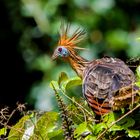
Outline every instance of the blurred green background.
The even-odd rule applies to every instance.
[[[0,16],[1,20],[0,27],[1,53],[1,69],[4,71],[0,73],[4,78],[0,80],[3,83],[1,91],[1,105],[14,105],[17,101],[25,103],[26,102],[32,108],[44,110],[55,110],[57,106],[53,91],[50,89],[49,84],[51,80],[57,80],[58,76],[62,71],[66,72],[70,76],[74,76],[76,75],[68,64],[60,60],[55,62],[51,60],[51,56],[59,38],[58,37],[58,33],[61,21],[62,20],[68,21],[75,27],[79,26],[87,31],[87,38],[78,45],[81,47],[88,48],[90,51],[80,51],[79,53],[85,58],[90,60],[102,57],[106,55],[120,58],[125,61],[130,58],[140,56],[140,41],[136,38],[140,37],[140,0],[68,0],[4,0],[0,2]],[[81,87],[76,88],[68,93],[81,98]]]

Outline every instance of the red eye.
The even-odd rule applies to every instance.
[[[61,52],[62,50],[62,48],[58,48],[58,51]]]

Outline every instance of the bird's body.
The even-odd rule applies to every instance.
[[[117,96],[119,89],[126,87],[130,85],[135,82],[135,77],[133,73],[124,62],[119,59],[115,58],[111,58],[105,57],[104,58],[95,60],[92,61],[89,66],[85,69],[84,73],[83,86],[83,91],[85,98],[86,98],[89,105],[93,110],[95,113],[99,115],[107,113],[112,109],[113,109],[114,104],[115,105],[113,100],[115,96]],[[116,109],[119,109],[124,106],[120,104],[120,107],[118,106]],[[132,99],[130,95],[130,99],[128,100]],[[131,102],[126,102],[126,101],[124,102],[129,103]]]
[[[83,92],[83,94],[87,101],[89,105],[96,114],[101,115],[107,113],[111,110],[115,110],[124,107],[128,104],[132,103],[132,96],[135,102],[135,94],[132,95],[132,94],[133,86],[130,86],[135,82],[135,78],[134,74],[129,68],[122,60],[115,58],[107,57],[103,57],[103,58],[90,61],[87,60],[77,54],[76,49],[80,49],[76,46],[77,43],[81,41],[81,37],[83,36],[84,32],[80,30],[76,30],[72,37],[68,38],[67,34],[69,27],[65,27],[67,28],[62,32],[60,36],[60,40],[58,44],[58,46],[53,55],[53,58],[60,56],[67,61],[76,72],[78,76],[82,78],[83,82],[82,86]],[[130,87],[125,90],[121,92],[120,89],[122,89],[126,87]],[[122,103],[121,99],[125,99]]]
[[[120,105],[115,105],[115,104],[113,100],[114,97],[118,95],[118,90],[124,87],[126,87],[132,85],[135,81],[135,75],[123,61],[119,59],[110,57],[103,57],[103,58],[90,61],[88,61],[85,59],[79,56],[75,53],[72,53],[70,57],[66,58],[66,61],[68,61],[75,72],[76,70],[77,75],[83,79],[82,89],[84,97],[85,97],[89,105],[96,114],[100,115],[108,113],[110,110],[117,109],[117,110],[126,105],[132,103],[132,96],[128,96],[130,97],[125,101],[124,102],[124,106],[121,102]]]

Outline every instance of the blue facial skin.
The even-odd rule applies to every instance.
[[[58,53],[60,57],[67,57],[69,54],[68,50],[66,48],[62,46],[61,46],[59,47],[58,48]]]

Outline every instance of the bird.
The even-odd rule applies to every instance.
[[[125,63],[125,62],[118,58],[109,57],[107,56],[102,56],[104,57],[98,59],[88,60],[79,55],[78,54],[77,50],[84,50],[84,48],[79,47],[78,43],[79,43],[84,39],[86,35],[86,31],[84,29],[78,28],[70,35],[69,35],[71,31],[71,27],[70,23],[65,24],[61,23],[59,34],[59,38],[58,43],[52,55],[52,59],[55,60],[58,58],[60,58],[69,63],[72,68],[82,80],[82,89],[83,95],[89,106],[93,111],[95,114],[100,116],[108,113],[113,110],[118,110],[132,103],[133,102],[137,102],[138,100],[137,96],[135,91],[139,90],[137,86],[134,85],[134,84],[136,80],[135,76],[133,72]]]

